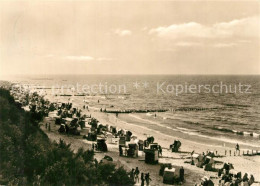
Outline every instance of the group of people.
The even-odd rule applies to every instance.
[[[85,109],[89,111],[89,109],[88,105],[83,105],[83,109]]]
[[[235,156],[240,156],[240,147],[238,143],[235,145],[234,157]],[[228,151],[226,149],[225,151],[225,156],[227,156],[228,155]],[[229,150],[229,154],[231,157],[232,155],[232,150]]]
[[[202,180],[200,184],[196,184],[195,186],[214,186],[214,185],[213,181],[209,178],[205,176],[202,178]]]
[[[246,172],[242,178],[242,176],[241,172],[235,173],[230,171],[230,166],[228,164],[224,164],[223,169],[220,169],[218,173],[218,175],[221,179],[219,181],[219,186],[223,186],[229,184],[227,185],[234,186],[239,186],[242,182],[244,186],[247,185],[252,185],[255,181],[255,179],[253,175],[250,176],[250,178],[248,178],[248,174]]]
[[[150,174],[148,173],[143,173],[142,171],[141,176],[139,180],[140,171],[138,167],[134,168],[136,169],[133,168],[130,173],[130,177],[135,183],[139,183],[141,178],[141,186],[144,186],[146,183],[146,186],[149,186],[150,185],[150,181],[152,181],[150,177]]]
[[[92,149],[93,151],[97,150],[97,144],[96,143],[92,143]]]
[[[250,176],[250,178],[248,178],[248,174],[246,172],[243,177],[242,179],[241,174],[241,172],[235,175],[229,174],[224,174],[221,178],[221,180],[219,180],[219,186],[223,186],[229,184],[231,186],[239,186],[242,182],[244,186],[249,186],[253,184],[255,180],[253,175]]]

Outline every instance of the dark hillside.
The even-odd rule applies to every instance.
[[[133,185],[126,171],[122,168],[117,169],[113,163],[99,163],[94,160],[94,152],[81,149],[75,154],[71,149],[69,144],[65,144],[62,140],[58,143],[50,142],[48,138],[42,130],[38,126],[38,120],[35,119],[35,113],[29,112],[25,112],[14,100],[8,90],[0,89],[0,184],[39,185],[108,185]]]

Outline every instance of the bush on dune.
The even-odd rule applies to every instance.
[[[112,164],[97,163],[94,159],[94,151],[86,151],[81,148],[75,154],[70,147],[71,146],[60,139],[60,143],[50,142],[47,136],[38,126],[38,121],[41,117],[39,117],[33,113],[25,112],[20,106],[15,103],[13,98],[8,91],[0,88],[0,175],[2,175],[2,179],[0,179],[0,184],[21,185],[40,185],[99,185],[134,185],[123,168],[117,168]]]

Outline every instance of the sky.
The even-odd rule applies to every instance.
[[[99,1],[0,1],[0,75],[25,74],[260,74],[260,5],[259,1],[145,1],[123,1],[119,0],[115,1]]]

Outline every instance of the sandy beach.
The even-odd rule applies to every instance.
[[[153,185],[167,185],[162,183],[164,179],[159,175],[160,165],[149,165],[144,162],[144,154],[138,158],[134,158],[120,157],[118,151],[118,146],[114,145],[108,144],[108,152],[104,153],[95,153],[95,159],[99,160],[103,159],[105,155],[111,156],[118,166],[122,166],[129,171],[133,168],[139,167],[140,171],[145,173],[149,172],[152,180],[150,184]],[[206,172],[203,170],[189,164],[184,163],[185,157],[190,155],[188,153],[178,154],[172,154],[167,150],[163,148],[163,158],[159,158],[161,163],[172,163],[174,168],[177,170],[182,166],[185,168],[185,177],[186,181],[183,185],[193,185],[200,182],[200,180],[203,176],[214,177],[216,176],[216,173],[210,172]],[[71,143],[71,147],[75,152],[81,147],[86,150],[91,148],[92,142],[81,138],[83,136],[68,136],[59,134],[57,131],[59,127],[52,121],[51,124],[52,131],[45,130],[44,124],[41,128],[48,136],[51,141],[55,141],[58,142],[61,138],[67,143]],[[43,122],[50,122],[50,120],[47,120]],[[136,183],[136,185],[140,185],[140,183]]]
[[[91,108],[88,110],[83,110],[83,114],[91,115],[93,117],[99,120],[100,123],[118,127],[120,129],[130,130],[138,139],[145,140],[148,134],[154,136],[156,143],[160,144],[163,148],[163,156],[159,159],[159,163],[170,163],[178,169],[179,167],[183,166],[185,170],[185,181],[184,185],[195,185],[196,183],[200,183],[201,178],[205,176],[211,177],[215,184],[218,184],[217,173],[215,172],[210,172],[184,162],[190,160],[191,152],[200,153],[208,151],[213,151],[224,157],[216,158],[214,159],[221,162],[232,163],[236,171],[241,171],[243,175],[244,173],[253,174],[256,181],[260,182],[260,174],[258,170],[260,166],[260,156],[243,156],[242,154],[239,156],[234,156],[234,146],[232,149],[232,144],[224,146],[211,144],[207,142],[206,138],[204,142],[199,141],[199,142],[185,138],[176,137],[173,135],[168,135],[142,125],[138,125],[135,119],[131,122],[129,119],[129,114],[120,114],[117,118],[115,114],[109,114],[102,112],[95,108]],[[132,158],[120,157],[118,151],[118,146],[113,144],[108,144],[108,153],[96,153],[95,157],[100,160],[106,155],[111,156],[118,165],[123,165],[129,172],[132,168],[139,167],[141,172],[149,172],[152,180],[151,185],[164,185],[162,182],[162,177],[159,176],[160,165],[149,165],[144,163],[144,154],[136,158]],[[82,139],[82,136],[72,136],[60,135],[57,131],[59,127],[52,122],[52,128],[51,132],[47,131],[42,127],[44,131],[48,134],[49,138],[56,141],[63,138],[67,143],[71,143],[72,147],[75,151],[81,147],[87,149],[91,148],[92,142]],[[169,149],[169,145],[172,144],[175,139],[181,140],[182,145],[180,149],[181,153],[172,153]],[[83,103],[76,101],[74,107],[82,108]],[[224,164],[215,164],[216,168],[220,168]],[[229,153],[230,149],[232,153],[230,157]],[[227,156],[225,156],[225,149],[227,152]],[[62,97],[59,101],[64,101]],[[241,149],[241,154],[243,150]]]
[[[214,146],[210,144],[207,144],[207,142],[205,139],[205,143],[200,143],[181,138],[177,138],[172,136],[162,134],[157,131],[150,130],[149,128],[141,127],[137,125],[126,123],[121,120],[117,120],[117,122],[112,122],[115,116],[107,115],[103,113],[95,112],[92,115],[100,120],[101,123],[109,123],[119,127],[119,128],[123,128],[131,131],[137,136],[141,139],[146,139],[147,134],[151,135],[155,137],[155,141],[168,150],[170,144],[172,144],[175,139],[179,139],[182,142],[181,151],[190,153],[193,151],[200,153],[208,151],[214,151],[214,152],[218,151],[218,154],[224,156],[225,150],[229,151],[230,150],[234,151],[235,148],[222,147]],[[232,153],[232,156],[228,156],[220,158],[217,158],[217,160],[233,164],[235,170],[240,171],[244,173],[254,174],[256,181],[260,181],[260,174],[259,170],[260,164],[260,156],[234,156]],[[179,164],[173,161],[172,164]],[[178,166],[188,166],[182,164]],[[197,171],[200,168],[195,167]],[[169,153],[172,154],[174,153]]]

